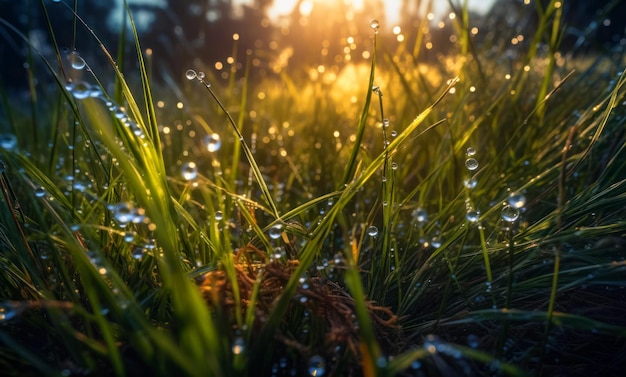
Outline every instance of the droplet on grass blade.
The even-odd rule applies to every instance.
[[[83,81],[76,81],[67,83],[66,88],[73,96],[75,98],[81,100],[90,97],[91,90],[91,86],[87,83]]]
[[[191,161],[191,162],[184,163],[182,166],[181,173],[184,179],[188,181],[193,180],[197,177],[198,173],[197,166],[195,162]]]
[[[466,150],[466,156],[469,157],[474,156],[476,154],[476,150],[472,147],[468,147]]]
[[[318,355],[314,355],[309,359],[308,364],[308,374],[313,377],[318,377],[324,375],[326,370],[326,364],[324,358]]]
[[[85,60],[81,57],[79,53],[75,51],[74,51],[69,54],[68,59],[72,68],[77,70],[81,70],[85,68],[86,64]]]
[[[380,26],[380,24],[378,20],[376,19],[372,19],[370,22],[370,26],[372,30],[374,30],[375,33],[378,33]]]
[[[465,162],[465,165],[468,170],[473,171],[477,169],[479,165],[477,160],[475,158],[469,157],[471,158],[467,158]]]
[[[416,208],[412,213],[413,218],[419,223],[423,223],[427,221],[428,219],[428,214],[426,210],[422,208]]]
[[[220,149],[221,145],[221,140],[220,136],[216,133],[212,133],[214,134],[208,135],[205,138],[205,142],[207,146],[207,150],[210,152],[214,152]]]
[[[464,187],[468,189],[473,189],[475,188],[477,184],[477,180],[474,177],[464,180]]]
[[[524,195],[523,194],[515,193],[511,193],[507,201],[510,206],[514,208],[519,209],[523,208],[526,204],[526,199]]]
[[[477,348],[479,344],[480,340],[478,336],[474,334],[470,334],[467,338],[467,343],[469,347],[473,348]]]
[[[376,237],[378,234],[378,228],[375,226],[369,226],[367,229],[367,234],[372,237]]]
[[[275,240],[276,239],[280,238],[280,237],[282,233],[283,226],[281,224],[277,224],[277,225],[272,226],[269,230],[268,234],[270,238]]]
[[[223,213],[220,211],[216,211],[214,216],[216,221],[221,221],[223,218]]]
[[[476,210],[469,210],[466,214],[466,219],[469,221],[474,223],[478,221],[480,217],[480,212]]]
[[[192,80],[196,78],[197,76],[197,75],[196,71],[190,69],[185,72],[185,76],[188,80]]]
[[[35,190],[35,196],[39,198],[41,198],[45,196],[46,194],[46,190],[42,187],[37,187]]]
[[[242,354],[245,350],[245,341],[243,337],[236,337],[233,342],[232,349],[233,354],[238,355]]]
[[[509,205],[505,205],[502,210],[501,215],[501,216],[504,221],[510,222],[512,223],[518,220],[520,214],[519,209]]]
[[[13,150],[17,145],[17,138],[15,135],[11,134],[0,134],[0,148],[2,148],[6,150]]]

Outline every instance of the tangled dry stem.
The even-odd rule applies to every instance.
[[[296,296],[298,300],[293,299],[289,310],[290,314],[298,304],[308,311],[311,319],[325,324],[324,347],[347,346],[353,354],[359,356],[359,340],[354,298],[342,287],[337,283],[320,276],[314,276],[307,279],[306,286],[302,284],[298,286]],[[244,314],[249,310],[255,310],[254,333],[258,332],[271,312],[274,304],[280,295],[299,264],[298,260],[289,260],[285,262],[277,260],[266,261],[265,253],[250,244],[238,251],[235,257],[235,270],[241,309]],[[224,311],[233,318],[236,304],[232,283],[223,268],[206,274],[200,287],[207,304],[212,308]],[[380,306],[371,301],[365,303],[377,337],[382,346],[396,348],[398,344],[400,329],[398,318],[389,308]],[[276,340],[304,354],[311,352],[310,348],[300,342],[286,331],[277,331]],[[250,308],[253,291],[257,283],[259,285],[254,307]]]

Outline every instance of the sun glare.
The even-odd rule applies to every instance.
[[[267,15],[271,20],[276,21],[285,16],[291,14],[299,2],[299,0],[275,0],[270,8],[268,8]],[[391,27],[399,21],[402,4],[400,1],[384,1],[384,8],[386,23]],[[333,5],[331,4],[341,5],[341,0],[301,0],[299,8],[300,15],[307,16],[313,11],[316,4]],[[471,9],[479,13],[484,13],[489,10],[495,0],[469,0],[468,5]],[[360,12],[376,1],[373,0],[343,0],[343,3],[351,7],[353,11]],[[449,0],[435,0],[433,3],[433,13],[439,16],[444,15],[448,8]],[[410,10],[417,11],[414,5],[410,5]],[[383,18],[381,15],[372,15],[372,17]]]

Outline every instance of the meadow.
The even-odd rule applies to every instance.
[[[338,64],[290,67],[280,52],[263,68],[258,50],[232,57],[221,67],[193,62],[182,72],[160,71],[151,50],[144,50],[128,9],[128,33],[117,46],[106,46],[76,12],[74,31],[92,41],[96,61],[59,47],[49,13],[73,11],[72,7],[41,1],[51,52],[43,52],[7,20],[0,17],[1,36],[24,46],[27,78],[22,92],[0,84],[0,367],[6,376],[172,376],[560,376],[619,375],[626,363],[626,167],[624,43],[602,52],[560,47],[564,32],[561,1],[528,5],[537,20],[535,29],[514,37],[473,28],[467,7],[459,7],[446,25],[455,37],[446,53],[428,52],[432,27],[425,19],[404,41],[376,20],[362,20],[366,35],[346,43],[349,53],[366,47],[360,58]]]

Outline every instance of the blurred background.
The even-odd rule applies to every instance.
[[[233,63],[237,71],[248,61],[254,67],[252,79],[275,75],[287,70],[291,75],[309,75],[312,70],[339,70],[347,64],[367,61],[370,57],[372,34],[369,24],[371,19],[380,20],[381,45],[390,52],[412,51],[416,43],[421,44],[419,60],[434,61],[438,55],[448,53],[456,41],[454,23],[464,0],[162,0],[129,0],[144,51],[148,52],[157,82],[165,72],[176,80],[183,80],[186,68],[215,71],[217,77],[228,80]],[[104,62],[93,40],[80,24],[76,26],[78,38],[74,38],[73,7],[111,51],[115,52],[121,38],[127,40],[122,44],[130,51],[134,50],[131,32],[121,33],[127,25],[123,0],[77,1],[19,1],[0,0],[0,17],[22,32],[34,47],[46,57],[54,61],[54,53],[42,9],[42,2],[52,22],[59,47],[66,53],[76,50],[92,65]],[[595,1],[563,1],[565,23],[563,49],[575,49],[576,53],[603,52],[615,48],[624,48],[625,18],[616,16],[626,14],[626,0],[599,0]],[[514,45],[528,43],[521,36],[531,34],[536,16],[535,0],[470,0],[469,28],[477,45],[496,36],[505,43],[487,46],[493,54],[503,54]],[[20,37],[5,25],[0,24],[0,83],[10,87],[26,86],[27,57],[32,52]],[[415,29],[426,26],[428,30],[425,40],[415,41]]]

